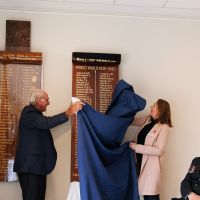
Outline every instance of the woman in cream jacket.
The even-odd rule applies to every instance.
[[[141,128],[138,132],[137,137],[137,143],[131,142],[129,146],[131,149],[135,150],[137,158],[138,180],[139,194],[144,196],[144,200],[159,200],[160,189],[161,183],[162,165],[164,152],[166,143],[168,137],[170,126],[172,128],[170,107],[168,102],[159,98],[158,101],[153,104],[150,111],[150,116],[143,118],[137,118],[133,120],[133,125],[141,126]]]

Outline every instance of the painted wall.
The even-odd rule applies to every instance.
[[[107,16],[81,15],[46,13],[23,12],[11,11],[0,11],[0,50],[5,50],[5,24],[7,19],[18,20],[30,20],[32,24],[31,49],[34,51],[43,53],[44,80],[44,88],[49,94],[51,104],[48,108],[47,115],[52,115],[65,110],[70,103],[72,83],[72,68],[71,59],[73,51],[116,53],[122,53],[122,61],[120,67],[120,77],[124,79],[134,86],[136,92],[146,98],[148,103],[146,108],[143,112],[144,114],[148,113],[150,105],[159,98],[167,99],[170,102],[172,111],[172,116],[174,127],[171,132],[166,150],[163,187],[161,199],[166,200],[173,196],[179,196],[179,190],[180,182],[184,176],[190,164],[192,158],[199,155],[200,149],[199,141],[200,137],[200,108],[199,104],[200,100],[200,92],[199,88],[200,82],[200,21],[161,19]],[[69,122],[52,130],[56,147],[58,152],[58,159],[56,168],[52,174],[48,176],[46,200],[65,200],[67,195],[70,181],[70,143],[71,139],[70,126]],[[0,200],[21,200],[21,194],[19,183],[0,183]],[[131,126],[128,131],[128,138],[132,138],[134,130]]]

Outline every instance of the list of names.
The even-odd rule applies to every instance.
[[[75,64],[73,67],[73,82],[72,95],[91,105],[95,109],[103,113],[105,112],[112,99],[113,90],[118,80],[119,73],[118,72],[118,65],[111,66],[109,65],[104,66],[98,65],[100,66],[94,66],[82,65]],[[77,148],[78,137],[77,128],[77,119],[73,115],[72,122],[72,141],[71,164],[71,181],[79,181],[78,169]]]
[[[16,179],[15,175],[13,172],[13,167],[15,150],[17,142],[17,138],[18,122],[22,108],[29,103],[30,96],[34,89],[41,88],[41,65],[17,64],[4,64],[0,63],[0,181],[15,181]]]

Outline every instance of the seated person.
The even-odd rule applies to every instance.
[[[181,192],[182,198],[172,198],[172,200],[200,200],[200,157],[197,157],[193,159],[187,174],[186,175],[181,184]]]

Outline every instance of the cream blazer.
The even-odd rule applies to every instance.
[[[147,135],[145,140],[145,144],[143,145],[137,144],[135,149],[136,153],[140,153],[143,154],[140,173],[138,181],[139,193],[141,195],[155,195],[160,194],[161,182],[162,173],[163,157],[166,144],[169,133],[169,126],[166,124],[164,124],[156,123]],[[133,125],[137,125],[142,127],[141,128],[138,132],[136,136],[136,138],[138,134],[141,129],[148,123],[149,123],[150,118],[144,117],[146,118],[137,118],[133,121]]]

